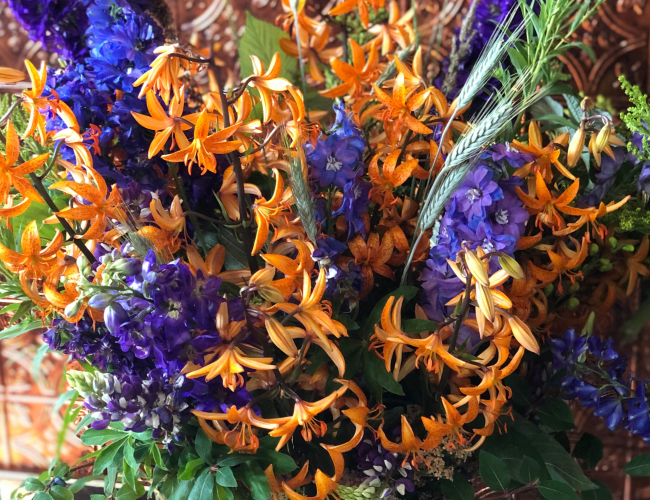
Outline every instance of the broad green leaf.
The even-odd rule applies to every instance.
[[[115,458],[119,451],[121,451],[126,441],[126,437],[116,441],[104,448],[102,450],[97,457],[94,465],[93,472],[94,474],[98,474],[102,472],[113,463],[114,458]]]
[[[435,331],[438,327],[438,323],[434,321],[427,320],[421,319],[408,319],[404,321],[403,320],[402,329],[405,333],[414,334],[419,334],[423,332],[431,332]]]
[[[134,451],[133,447],[129,441],[127,440],[124,447],[124,458],[127,463],[132,469],[137,470],[139,467],[139,462],[135,459],[134,455]]]
[[[274,470],[277,474],[285,474],[294,471],[297,467],[295,460],[287,454],[275,451],[276,439],[266,436],[260,440],[260,447],[255,455],[257,459],[273,464]],[[266,447],[271,441],[272,439],[273,445]]]
[[[78,479],[72,484],[67,488],[73,493],[80,491],[88,482],[95,480],[99,480],[103,479],[103,476],[97,475],[89,475],[91,476],[86,476]]]
[[[193,478],[197,469],[205,464],[202,458],[198,458],[188,462],[183,470],[178,475],[179,480],[189,480]]]
[[[136,500],[144,495],[145,491],[143,484],[139,482],[135,482],[135,488],[128,484],[124,484],[118,491],[115,497],[116,500]]]
[[[254,500],[268,500],[271,494],[270,487],[263,471],[257,463],[252,461],[243,464],[238,468],[241,478],[244,483],[249,489]]]
[[[507,488],[511,480],[508,468],[503,460],[492,454],[481,449],[479,456],[479,469],[482,480],[492,489],[496,491],[501,491]]]
[[[180,482],[177,487],[169,498],[169,500],[187,500],[188,496],[190,493],[194,485],[194,480],[185,480]]]
[[[567,484],[559,481],[547,480],[548,481],[543,481],[538,485],[538,489],[543,498],[550,500],[579,500],[578,496],[572,488]]]
[[[97,494],[93,494],[91,495],[90,496],[90,500],[107,500],[107,498],[105,495]]]
[[[215,484],[210,467],[204,469],[196,480],[187,500],[211,500]]]
[[[50,488],[50,494],[54,500],[73,500],[74,496],[72,492],[70,492],[66,487],[55,485]]]
[[[39,491],[34,495],[33,500],[53,500],[53,497],[48,493],[41,491]]]
[[[515,418],[512,426],[517,433],[522,435],[527,445],[535,449],[541,456],[549,472],[553,471],[558,473],[570,486],[579,491],[594,489],[596,486],[584,474],[581,468],[559,443],[550,436],[518,414],[513,412]]]
[[[104,480],[104,492],[106,496],[113,496],[114,489],[117,475],[117,466],[109,466],[107,469],[107,473]]]
[[[30,477],[24,480],[23,486],[26,491],[32,492],[43,491],[45,488],[45,484],[37,478]]]
[[[288,80],[293,81],[296,73],[296,59],[289,56],[281,50],[279,40],[282,38],[290,38],[284,31],[270,23],[257,19],[249,12],[246,13],[246,28],[239,42],[239,58],[242,80],[253,74],[253,68],[250,56],[253,55],[258,57],[267,69],[275,53],[279,53],[282,64],[282,69],[279,76]]]
[[[232,487],[237,487],[237,482],[230,467],[220,467],[216,472],[216,482],[217,484],[227,488]]]
[[[114,441],[122,439],[128,436],[128,433],[107,428],[102,430],[88,429],[82,434],[80,438],[83,444],[87,446],[95,446],[102,445],[110,441]]]
[[[627,474],[633,477],[645,477],[650,476],[650,454],[643,454],[635,457],[629,462],[624,466],[623,471]]]
[[[152,443],[151,448],[151,453],[154,459],[155,464],[161,469],[166,471],[167,469],[163,461],[160,450],[157,445],[156,443]]]
[[[474,500],[474,492],[472,487],[465,477],[460,474],[454,474],[453,481],[446,479],[441,479],[440,481],[442,493],[449,500]]]
[[[582,465],[584,469],[594,469],[603,456],[603,443],[598,438],[591,434],[585,432],[576,444],[572,454],[573,456],[582,460]]]
[[[539,420],[544,425],[554,431],[566,431],[574,428],[573,415],[568,405],[563,400],[548,397],[538,411]]]
[[[134,469],[129,465],[125,458],[124,458],[122,469],[122,478],[123,482],[125,482],[130,485],[133,490],[135,489],[136,473]]]
[[[539,474],[540,468],[538,462],[532,458],[528,456],[524,456],[522,460],[519,468],[517,472],[516,479],[525,484],[531,483],[539,478]]]
[[[203,429],[199,429],[196,436],[195,443],[195,448],[197,453],[206,463],[210,465],[213,463],[212,456],[212,440],[208,438]]]
[[[25,333],[36,329],[43,328],[43,325],[41,321],[24,321],[5,329],[0,332],[0,340],[16,337]]]
[[[223,486],[217,484],[216,489],[217,499],[220,500],[233,500],[234,496],[232,490],[228,488],[224,488]]]
[[[392,373],[386,370],[384,361],[380,359],[374,351],[367,351],[363,353],[364,365],[364,373],[367,381],[371,382],[370,389],[376,400],[380,401],[382,394],[382,387],[393,394],[404,395],[403,388],[394,378]]]
[[[586,491],[582,493],[582,500],[612,500],[612,496],[610,492],[605,484],[597,480],[593,481],[598,485],[598,489]]]

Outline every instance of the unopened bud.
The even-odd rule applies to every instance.
[[[572,311],[576,309],[580,304],[580,300],[574,297],[572,297],[567,300],[566,305],[567,309],[568,309]]]
[[[66,306],[64,310],[64,313],[66,317],[70,318],[74,317],[78,313],[80,309],[82,304],[82,300],[76,300]]]
[[[567,166],[571,168],[575,166],[580,158],[581,155],[584,148],[585,133],[585,129],[581,126],[576,132],[570,142],[568,150],[567,159]]]
[[[612,247],[616,247],[618,244],[618,242],[616,238],[614,237],[610,237],[608,240],[610,246]]]
[[[553,293],[554,289],[555,288],[553,284],[546,285],[543,289],[544,294],[548,297],[549,296]]]
[[[596,138],[595,148],[598,152],[602,152],[608,144],[611,133],[611,127],[608,123],[600,130]]]
[[[489,278],[488,273],[483,262],[471,251],[467,251],[464,255],[465,255],[465,261],[470,272],[477,282],[484,286],[489,287]]]
[[[132,276],[139,273],[142,268],[141,261],[134,259],[126,259],[122,258],[117,261],[116,260],[112,266],[112,269],[123,274],[125,276]]]
[[[524,279],[525,277],[523,270],[518,262],[513,258],[509,256],[504,254],[500,254],[498,258],[499,263],[502,268],[507,274],[515,279]]]
[[[76,390],[84,397],[88,396],[89,394],[93,392],[93,381],[94,377],[91,373],[73,370],[66,373],[66,377],[69,384],[72,388]]]
[[[580,288],[580,284],[577,282],[575,283],[573,283],[569,288],[569,293],[573,293],[577,292]]]
[[[260,287],[258,291],[260,296],[266,300],[275,303],[282,302],[286,301],[284,297],[278,289],[270,285],[266,285]]]
[[[77,259],[77,265],[80,270],[82,270],[86,268],[89,264],[89,262],[85,255],[80,255]]]
[[[601,259],[600,262],[600,266],[599,270],[602,272],[606,272],[612,269],[613,267],[612,263],[607,259]]]
[[[90,298],[88,305],[93,308],[102,310],[106,308],[114,300],[115,296],[111,294],[102,292],[95,295]]]
[[[623,251],[628,252],[633,252],[634,250],[634,246],[630,244],[627,244],[622,247]]]
[[[599,248],[598,244],[594,243],[593,242],[590,246],[589,251],[589,255],[592,256],[593,256],[599,253]]]
[[[592,110],[595,106],[594,102],[591,98],[587,97],[586,97],[581,101],[580,106],[580,107],[584,112]]]

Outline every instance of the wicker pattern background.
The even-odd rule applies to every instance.
[[[63,357],[47,356],[37,379],[33,377],[32,360],[41,342],[37,334],[30,337],[0,341],[0,468],[14,470],[37,470],[47,465],[54,452],[58,429],[61,421],[60,412],[53,411],[59,394],[64,389],[62,383]],[[574,39],[584,41],[596,54],[595,62],[583,51],[573,51],[563,59],[573,77],[572,84],[580,91],[593,97],[601,94],[617,110],[625,108],[627,101],[618,86],[617,78],[623,71],[630,80],[650,92],[650,2],[646,0],[608,0],[594,17],[582,26]],[[247,9],[256,17],[272,22],[281,11],[280,0],[166,0],[175,18],[175,28],[181,42],[190,42],[192,32],[200,32],[204,42],[211,40],[219,46],[218,56],[225,61],[224,70],[237,75],[236,40],[242,33]],[[575,407],[577,431],[571,438],[574,442],[580,432],[587,430],[603,439],[605,445],[604,456],[591,476],[609,485],[615,500],[650,499],[650,482],[631,478],[621,472],[622,465],[641,450],[647,451],[647,446],[625,432],[611,432],[605,428],[603,420],[592,416],[589,411]],[[28,40],[4,3],[0,2],[0,66],[21,68],[23,59],[55,61],[39,44]],[[467,5],[468,0],[448,0],[445,12],[441,12],[442,0],[418,0],[418,8],[422,38],[426,41],[428,32],[442,17],[446,26],[438,59],[446,55],[453,34]],[[650,377],[650,327],[647,327],[638,342],[626,350],[632,361],[632,368],[639,376]],[[68,435],[64,449],[64,457],[71,459],[83,452],[74,436]],[[336,0],[310,0],[308,9],[321,11],[330,7]],[[412,0],[400,0],[403,12],[410,6]],[[8,318],[0,318],[0,330],[4,325]]]

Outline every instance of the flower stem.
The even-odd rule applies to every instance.
[[[167,162],[180,197],[187,208],[190,209],[190,204],[185,192],[182,180],[178,175],[175,164],[171,162]],[[204,238],[197,219],[193,212],[189,211],[189,216],[200,243],[201,247],[207,256],[208,250],[206,246]]]

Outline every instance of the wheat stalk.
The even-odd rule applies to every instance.
[[[289,171],[293,197],[295,201],[295,205],[298,216],[299,216],[308,238],[314,243],[316,243],[318,231],[315,216],[315,209],[308,183],[308,175],[307,164],[302,145],[299,144],[294,154],[288,146],[288,140],[285,134],[282,139],[285,144],[285,153],[290,167]]]

